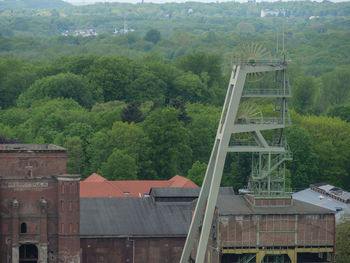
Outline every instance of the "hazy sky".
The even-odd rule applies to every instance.
[[[141,2],[141,0],[62,0],[73,4],[92,4],[98,2],[123,2],[134,3]],[[144,2],[161,3],[174,2],[181,3],[189,1],[194,2],[215,2],[218,0],[144,0]],[[344,0],[332,0],[332,2],[344,2]],[[247,0],[235,0],[238,2],[247,2]],[[219,0],[219,2],[231,1],[233,0]],[[269,1],[270,2],[275,0],[263,0],[265,1]],[[257,0],[257,2],[261,2],[261,0]],[[318,0],[319,2],[323,0]],[[350,0],[345,0],[348,1]]]

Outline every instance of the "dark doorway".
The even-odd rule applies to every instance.
[[[20,258],[19,262],[22,263],[37,263],[38,257],[38,251],[37,247],[33,244],[24,244],[26,245],[21,245],[19,249]]]

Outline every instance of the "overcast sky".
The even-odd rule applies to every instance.
[[[98,2],[123,2],[134,3],[141,2],[141,0],[62,0],[73,4],[92,4]],[[144,2],[161,3],[171,2],[175,2],[180,3],[189,1],[189,0],[144,0]],[[190,1],[201,2],[216,2],[216,0],[191,0]],[[332,2],[344,2],[344,0],[332,0]],[[238,2],[247,2],[247,0],[235,0]],[[231,1],[233,0],[219,0],[219,2]],[[261,0],[257,0],[257,2],[261,2]],[[321,2],[323,0],[318,0],[318,2]],[[272,0],[264,0],[267,1],[274,1]],[[348,1],[350,0],[346,0]]]

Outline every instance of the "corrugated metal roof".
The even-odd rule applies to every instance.
[[[341,209],[336,215],[338,221],[342,214],[346,213],[350,213],[350,205],[327,196],[326,196],[309,188],[295,193],[293,195],[293,199],[303,201],[320,207],[334,211]]]
[[[328,184],[327,185],[319,186],[319,188],[327,192],[336,187],[333,186]]]
[[[153,201],[152,198],[135,198],[130,197],[126,198],[80,198],[80,232],[82,236],[117,236],[121,235],[140,236],[185,236],[188,231],[191,216],[190,203],[158,203]]]
[[[155,202],[153,198],[117,197],[110,198],[80,198],[80,232],[82,236],[185,236],[188,231],[191,215],[192,202]],[[292,206],[279,207],[253,207],[243,196],[229,195],[223,194],[218,197],[217,208],[218,206],[220,216],[237,215],[268,214],[329,214],[334,212],[331,210],[297,200],[294,200]],[[187,189],[189,192],[198,190]],[[164,189],[155,189],[161,191]]]
[[[150,192],[151,195],[157,197],[198,197],[200,192],[201,188],[198,187],[194,188],[193,187],[179,188],[158,187],[152,187],[151,191]],[[219,191],[219,195],[234,195],[234,192],[232,187],[220,187]]]
[[[267,207],[259,207],[253,206],[242,196],[219,196],[218,199],[217,206],[219,210],[219,215],[239,215],[262,214],[326,214],[333,213],[333,211],[297,200],[293,200],[293,205],[289,206],[281,206],[275,207],[271,206]]]

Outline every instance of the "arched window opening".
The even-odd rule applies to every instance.
[[[37,263],[38,257],[38,248],[33,244],[26,244],[20,246],[19,251],[20,256],[19,261],[21,263]]]
[[[20,233],[27,233],[27,225],[24,221],[22,224],[21,222]]]

